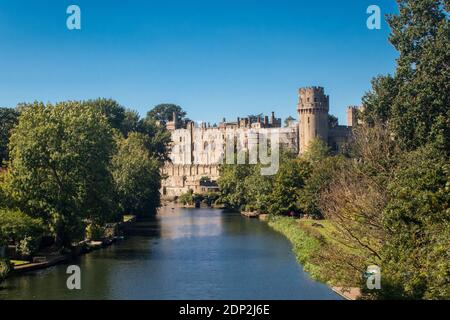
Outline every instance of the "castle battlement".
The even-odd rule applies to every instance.
[[[287,127],[282,127],[282,118],[276,118],[273,111],[270,116],[237,117],[236,121],[228,121],[224,118],[217,126],[204,123],[184,122],[177,120],[177,114],[172,115],[174,120],[167,123],[167,129],[171,131],[173,144],[171,152],[169,156],[171,160],[163,167],[163,172],[167,177],[162,184],[163,195],[169,197],[176,197],[189,190],[196,192],[203,192],[206,187],[201,185],[202,178],[207,177],[213,182],[218,179],[221,160],[224,156],[224,146],[229,138],[228,133],[233,132],[232,139],[236,139],[236,146],[238,150],[248,150],[249,146],[254,144],[252,138],[255,133],[269,135],[276,130],[280,140],[280,146],[301,154],[305,152],[309,144],[315,139],[323,139],[333,150],[337,150],[346,142],[351,131],[351,126],[355,125],[357,108],[352,106],[347,109],[349,126],[330,125],[329,116],[329,98],[323,87],[314,86],[300,88],[297,108],[299,121],[290,123]],[[207,186],[209,191],[211,186]]]

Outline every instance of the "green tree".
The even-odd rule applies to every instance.
[[[33,218],[18,210],[10,209],[0,209],[0,246],[8,244],[12,244],[16,245],[18,253],[27,256],[33,254],[38,248],[40,240],[44,233],[45,229],[42,221],[37,218]]]
[[[204,195],[204,200],[208,206],[213,206],[211,205],[217,204],[218,201],[220,197],[220,193],[211,191],[210,191],[205,194]]]
[[[10,141],[10,167],[6,177],[7,191],[23,211],[35,217],[41,217],[55,235],[58,243],[68,246],[72,240],[80,238],[84,230],[83,219],[89,219],[93,221],[104,221],[114,213],[114,204],[112,200],[113,183],[109,168],[111,157],[114,150],[114,143],[109,123],[100,110],[87,104],[76,102],[64,102],[56,105],[35,103],[24,109],[20,116],[18,125],[14,128]]]
[[[129,110],[126,110],[124,115],[124,119],[121,126],[122,130],[121,129],[122,134],[126,137],[130,132],[138,132],[140,129],[140,122],[141,120],[139,115],[137,111],[131,110],[127,109]]]
[[[0,283],[6,279],[6,278],[11,271],[12,269],[11,264],[9,260],[5,258],[0,258]]]
[[[117,152],[114,156],[112,162],[112,173],[114,180],[122,213],[143,216],[153,213],[160,204],[160,193],[161,179],[158,160],[150,155],[146,147],[149,137],[143,134],[131,132],[127,138],[117,137]]]
[[[450,162],[448,158],[442,155],[432,146],[428,145],[404,155],[394,177],[388,184],[389,201],[384,211],[384,224],[389,233],[386,243],[382,251],[382,290],[378,292],[378,297],[394,299],[404,298],[415,299],[450,299],[450,252],[449,248],[450,230]]]
[[[261,175],[260,170],[261,166],[259,164],[253,168],[252,174],[246,178],[245,182],[246,190],[247,204],[246,211],[257,211],[261,213],[268,213],[272,200],[273,176],[269,176]]]
[[[315,163],[325,158],[330,155],[330,147],[321,139],[316,138],[312,140],[309,144],[306,152],[302,154],[302,158],[311,163]]]
[[[0,108],[0,167],[3,163],[3,161],[8,160],[8,150],[7,146],[9,141],[10,133],[13,127],[17,124],[18,120],[19,113],[17,110],[10,108]]]
[[[333,241],[343,245],[333,246],[321,253],[326,272],[339,283],[355,285],[355,279],[362,280],[362,276],[368,266],[374,264],[380,266],[381,264],[383,243],[387,240],[388,233],[383,224],[383,210],[390,199],[385,186],[392,180],[394,172],[399,160],[399,152],[396,141],[392,139],[390,132],[381,126],[370,127],[365,125],[360,125],[354,131],[354,137],[351,147],[351,159],[339,158],[340,162],[327,185],[320,193],[319,207],[322,214],[334,224]],[[327,170],[320,174],[327,175]]]
[[[308,162],[302,159],[296,158],[295,155],[287,155],[285,154],[281,156],[280,163],[280,167],[278,172],[274,178],[271,199],[271,204],[269,208],[269,213],[277,215],[286,215],[292,212],[299,214],[301,211],[298,205],[299,201],[299,192],[304,186],[307,178],[310,172],[310,166]]]
[[[249,202],[249,196],[246,182],[247,178],[254,174],[255,166],[243,164],[241,165],[222,165],[220,169],[220,178],[218,179],[218,183],[221,195],[219,201],[229,208],[238,209],[243,209]]]
[[[112,99],[98,98],[98,99],[83,101],[82,105],[97,109],[106,117],[108,122],[112,128],[116,129],[124,133],[124,123],[126,116],[126,109],[122,106],[116,101]]]
[[[320,194],[329,187],[330,184],[336,174],[341,168],[345,160],[342,156],[328,156],[311,163],[310,162],[311,171],[305,182],[305,184],[303,188],[299,190],[299,207],[303,213],[318,218],[324,218],[320,208]]]
[[[193,205],[194,201],[193,196],[193,192],[190,188],[187,192],[182,194],[178,199],[179,202],[184,205]]]
[[[383,76],[381,75],[371,80],[372,90],[366,93],[362,100],[363,102],[364,110],[361,115],[363,121],[369,125],[380,124],[386,124],[391,115],[391,109],[395,98],[398,93],[397,84],[396,80],[391,75]]]
[[[180,122],[183,121],[186,115],[186,114],[185,110],[184,112],[181,107],[175,104],[170,104],[167,103],[163,104],[159,104],[152,109],[147,113],[147,119],[151,119],[163,122],[163,123],[167,123],[169,121],[173,121],[173,112],[176,112],[178,119],[176,119]]]
[[[147,137],[145,140],[147,150],[151,155],[156,157],[160,162],[164,162],[169,160],[170,145],[172,141],[170,131],[166,130],[164,126],[158,125],[156,121],[150,118],[146,118],[139,121],[138,132],[146,135]]]
[[[439,149],[448,152],[450,148],[450,97],[448,93],[450,89],[450,44],[448,40],[450,36],[448,2],[444,0],[397,0],[400,10],[400,15],[389,15],[388,21],[392,31],[389,40],[399,52],[397,63],[396,73],[394,77],[380,77],[373,82],[373,90],[363,99],[367,111],[363,117],[373,121],[382,121],[387,123],[402,147],[407,150],[411,150],[426,144],[431,141],[437,145]]]

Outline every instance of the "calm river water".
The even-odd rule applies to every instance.
[[[216,209],[179,209],[163,208],[154,220],[140,223],[137,234],[130,237],[112,246],[83,256],[70,264],[80,265],[82,289],[69,291],[66,286],[66,264],[10,278],[0,286],[0,299],[342,299],[327,286],[312,280],[297,263],[291,250],[290,243],[280,234],[274,231],[263,222],[256,219],[243,218],[239,214],[229,213]]]

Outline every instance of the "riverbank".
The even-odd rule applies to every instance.
[[[118,241],[124,238],[123,234],[127,232],[136,222],[136,217],[131,215],[123,216],[123,222],[115,223],[110,223],[105,225],[105,232],[110,234],[97,241],[90,239],[86,239],[75,244],[73,244],[71,248],[65,252],[62,252],[62,248],[57,249],[53,248],[48,248],[37,253],[26,261],[22,260],[11,260],[12,268],[6,278],[11,276],[33,271],[44,269],[63,263],[67,262],[75,258],[112,245]],[[110,229],[109,232],[106,230]]]
[[[319,252],[324,249],[327,242],[327,238],[332,231],[332,227],[329,221],[320,221],[295,219],[287,217],[270,217],[267,221],[268,225],[277,231],[281,233],[291,242],[293,251],[297,260],[310,275],[312,279],[328,284],[336,293],[349,300],[356,300],[360,295],[360,288],[343,286],[338,286],[332,283],[331,280],[325,277],[326,272],[323,272],[323,268],[318,257]]]

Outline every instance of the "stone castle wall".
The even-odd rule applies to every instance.
[[[202,186],[200,182],[202,178],[207,177],[213,181],[217,181],[219,174],[219,166],[226,161],[225,155],[226,151],[226,146],[229,139],[235,139],[235,146],[236,150],[246,152],[253,147],[257,146],[258,139],[257,136],[263,134],[269,137],[275,129],[279,135],[280,146],[290,149],[294,152],[298,152],[298,130],[295,124],[285,128],[226,127],[208,128],[190,123],[186,128],[182,128],[171,131],[172,137],[172,149],[170,155],[171,161],[165,164],[161,172],[168,177],[162,181],[162,196],[173,197],[179,196],[190,189],[194,192],[199,193],[216,190],[213,186]],[[238,159],[234,159],[235,164]]]
[[[237,122],[222,122],[217,126],[202,124],[198,125],[191,122],[181,129],[174,114],[175,121],[166,124],[172,135],[172,149],[170,155],[170,160],[161,171],[167,178],[162,181],[162,196],[173,198],[191,190],[196,193],[203,193],[218,190],[213,184],[202,184],[201,180],[206,177],[215,182],[219,177],[219,167],[224,161],[227,142],[234,138],[237,151],[247,151],[257,146],[257,136],[263,134],[270,137],[275,130],[279,133],[280,145],[300,154],[306,151],[309,144],[312,140],[318,138],[328,143],[334,150],[338,150],[340,146],[346,142],[351,131],[351,127],[341,126],[329,127],[329,98],[322,87],[299,88],[299,99],[297,109],[299,117],[299,122],[291,122],[288,127],[281,128],[281,119],[277,119],[273,112],[271,117],[259,118],[255,120],[237,118]],[[356,108],[348,107],[349,124],[353,125],[355,120]]]

